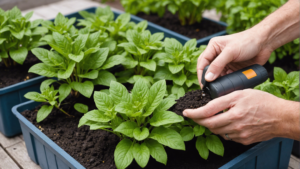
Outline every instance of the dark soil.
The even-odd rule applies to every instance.
[[[39,75],[37,75],[33,73],[28,73],[28,71],[30,68],[30,67],[39,62],[40,62],[38,58],[37,58],[30,52],[29,52],[27,57],[22,66],[18,64],[15,66],[11,66],[10,68],[6,68],[3,62],[0,62],[0,88],[3,88],[17,83],[31,79],[38,76]]]
[[[274,80],[274,74],[273,76],[274,67],[279,67],[286,71],[288,73],[289,73],[293,71],[299,71],[300,69],[299,65],[298,67],[294,62],[297,60],[293,59],[293,56],[288,55],[284,57],[280,60],[281,59],[276,59],[276,61],[272,64],[271,64],[268,62],[263,66],[267,69],[269,77],[272,80]]]
[[[87,104],[90,110],[96,109],[93,100],[80,97],[77,100],[69,98],[64,102],[69,103],[68,106],[65,105],[61,107],[75,117],[73,118],[69,118],[61,112],[56,109],[54,109],[47,119],[38,124],[36,122],[36,114],[38,110],[42,105],[38,106],[35,110],[22,112],[23,115],[45,134],[86,168],[91,169],[101,168],[106,169],[115,169],[116,167],[114,163],[114,151],[116,146],[120,140],[117,136],[108,132],[102,130],[90,131],[88,126],[77,128],[77,126],[82,114],[73,109],[74,102]],[[186,143],[186,151],[175,150],[165,147],[168,155],[168,159],[167,166],[157,162],[151,157],[149,162],[146,168],[149,169],[155,168],[156,169],[160,168],[177,169],[209,169],[218,168],[247,150],[253,146],[246,146],[230,141],[226,141],[221,138],[225,148],[225,153],[223,158],[212,153],[210,153],[208,160],[202,159],[195,147],[195,139]],[[172,108],[172,110],[178,112],[186,108],[195,108],[205,104],[211,99],[206,96],[202,96],[203,92],[199,90],[187,93],[187,95],[178,100],[179,103]],[[133,169],[140,168],[135,161],[127,168]],[[186,102],[185,108],[181,102]],[[199,101],[202,97],[204,101]]]
[[[200,23],[196,23],[192,25],[188,25],[182,26],[179,19],[178,20],[178,15],[174,15],[168,11],[166,11],[165,15],[161,18],[156,14],[152,14],[148,15],[144,13],[141,13],[137,14],[137,16],[168,29],[169,29],[182,35],[192,38],[200,39],[218,32],[225,30],[227,28],[224,26],[222,26],[214,22],[204,19],[202,19]]]
[[[197,90],[195,91],[187,92],[185,95],[177,100],[177,104],[170,108],[170,111],[172,111],[179,115],[183,116],[182,112],[186,109],[192,109],[201,107],[205,105],[211,100],[212,100],[209,94],[206,93],[202,90]]]

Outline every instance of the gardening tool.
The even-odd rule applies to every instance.
[[[203,85],[203,89],[211,95],[212,99],[222,96],[237,90],[240,90],[248,88],[252,88],[264,82],[268,79],[268,73],[266,69],[262,66],[258,64],[255,64],[239,70],[224,76],[220,77],[215,80],[211,82],[207,82],[205,79],[205,74],[209,67],[209,65],[204,68],[202,76],[201,82]]]

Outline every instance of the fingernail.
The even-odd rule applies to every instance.
[[[186,111],[183,111],[183,115],[186,116],[187,115]]]
[[[206,80],[211,81],[213,80],[214,74],[210,72],[206,74],[205,77]]]

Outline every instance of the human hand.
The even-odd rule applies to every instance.
[[[297,126],[300,126],[299,118],[299,103],[285,100],[276,97],[268,93],[252,89],[247,89],[245,90],[236,91],[227,95],[217,98],[211,101],[206,105],[197,109],[187,109],[183,111],[184,116],[192,119],[197,123],[208,128],[213,133],[221,135],[224,139],[229,140],[225,135],[226,133],[229,138],[236,142],[238,142],[247,145],[257,142],[268,140],[275,137],[287,137],[299,140],[299,131]],[[226,109],[230,109],[223,113],[216,115],[219,112]]]
[[[208,81],[212,81],[221,75],[222,76],[245,67],[255,64],[259,64],[261,65],[265,64],[272,53],[273,49],[264,44],[264,36],[258,36],[256,30],[249,29],[245,31],[238,33],[230,35],[212,38],[209,43],[205,51],[198,57],[197,71],[199,83],[203,88],[201,81],[203,70],[206,66],[210,64],[210,66],[204,78]]]

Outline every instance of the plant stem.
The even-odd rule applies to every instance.
[[[70,117],[75,117],[71,115],[66,112],[62,109],[60,108],[56,105],[55,106],[55,107],[65,114]]]

